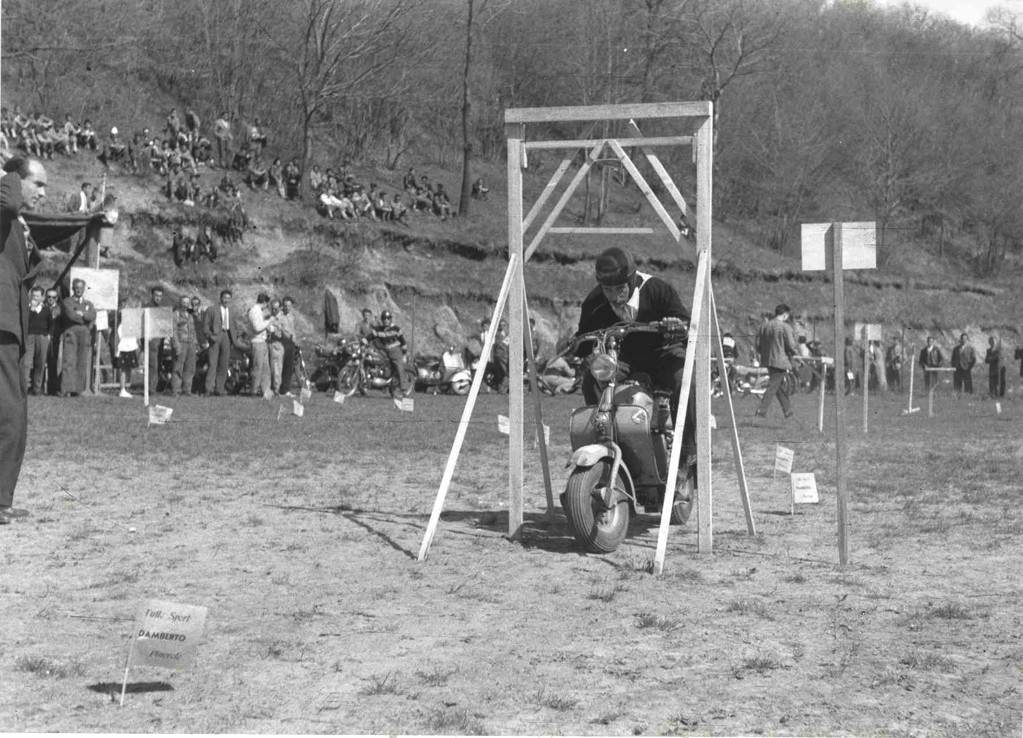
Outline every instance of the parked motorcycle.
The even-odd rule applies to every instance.
[[[353,352],[353,343],[343,338],[338,340],[336,346],[332,348],[317,345],[314,350],[317,360],[316,365],[308,376],[308,383],[317,390],[324,392],[332,392],[338,389],[338,376],[343,368],[349,363]]]
[[[393,373],[387,356],[363,340],[351,347],[351,353],[346,363],[339,371],[336,382],[336,390],[349,397],[357,391],[364,395],[367,389],[379,389],[388,391],[392,397],[397,396],[399,392],[398,377]],[[405,384],[410,393],[414,387],[416,378],[415,370],[406,364],[404,368],[405,374]]]
[[[422,392],[430,391],[435,395],[441,392],[463,395],[468,394],[472,381],[472,376],[469,371],[462,366],[446,366],[441,357],[417,355],[414,360],[416,375],[415,388]]]
[[[629,334],[639,332],[666,332],[667,327],[662,321],[648,324],[624,323],[576,336],[572,349],[588,341],[594,341],[597,346],[587,368],[602,389],[598,405],[576,409],[570,418],[571,460],[572,471],[560,500],[576,540],[591,553],[608,553],[614,551],[626,537],[631,516],[640,511],[659,512],[664,498],[673,432],[669,392],[654,390],[640,378],[627,379],[620,376],[618,353],[622,341]],[[680,464],[671,521],[681,525],[689,519],[695,497],[696,458],[684,453]]]

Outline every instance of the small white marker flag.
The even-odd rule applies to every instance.
[[[302,388],[300,392],[300,402],[304,403],[311,399],[312,393],[310,389],[306,388]]]
[[[146,665],[180,669],[189,666],[194,658],[198,643],[203,633],[208,608],[157,600],[149,600],[140,607],[136,620],[131,663],[137,666]]]
[[[302,403],[297,400],[293,400],[293,407],[292,411],[295,416],[300,417],[304,417],[304,407]]]
[[[170,419],[174,409],[168,407],[157,405],[151,405],[148,409],[149,425],[158,424],[166,424]]]
[[[343,404],[348,396],[339,391],[335,391],[333,397],[334,402],[339,404]]]
[[[814,473],[791,473],[790,478],[793,504],[810,504],[817,503],[820,501]]]
[[[505,434],[510,434],[510,421],[508,416],[498,414],[497,418],[498,432]]]
[[[414,412],[414,399],[410,397],[405,397],[400,399],[396,398],[394,400],[394,404],[397,409],[403,412]]]

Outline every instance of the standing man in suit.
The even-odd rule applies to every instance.
[[[790,309],[786,304],[779,304],[774,310],[774,318],[766,323],[760,330],[757,342],[762,364],[767,367],[769,374],[769,382],[755,416],[766,417],[772,399],[776,396],[786,419],[793,414],[790,406],[789,397],[783,385],[784,376],[792,367],[791,359],[796,353],[796,342],[793,330],[789,323]]]
[[[0,526],[9,523],[12,518],[23,517],[27,512],[12,507],[14,493],[25,452],[27,435],[27,392],[23,383],[20,361],[25,348],[29,314],[29,292],[35,277],[35,269],[41,259],[21,213],[35,208],[45,196],[47,177],[44,167],[37,159],[14,157],[3,166],[5,173],[0,179]]]
[[[161,352],[164,342],[164,338],[151,338],[149,341],[149,357],[148,361],[149,381],[149,393],[154,394],[157,392],[159,380],[159,369],[161,365]],[[145,307],[152,308],[160,308],[164,307],[163,303],[164,291],[162,287],[158,286],[151,287],[151,296],[150,303]]]
[[[75,279],[72,283],[72,294],[62,302],[62,321],[64,326],[62,336],[62,396],[78,395],[89,390],[90,384],[89,380],[92,355],[92,330],[96,316],[94,305],[84,297],[86,286],[85,280]]]
[[[231,350],[235,343],[232,328],[232,312],[230,306],[232,292],[227,289],[221,291],[219,305],[210,307],[206,312],[205,331],[209,343],[208,354],[208,368],[206,376],[205,390],[207,395],[224,395]]]
[[[974,349],[968,342],[968,335],[964,332],[960,337],[960,342],[952,350],[951,363],[954,369],[953,384],[954,391],[973,394],[972,375],[972,370],[977,361]]]
[[[919,359],[919,363],[924,373],[924,383],[925,391],[929,391],[933,385],[937,382],[937,373],[926,370],[930,367],[940,367],[943,362],[943,356],[941,351],[935,343],[933,337],[929,336],[926,339],[926,345],[921,351]]]

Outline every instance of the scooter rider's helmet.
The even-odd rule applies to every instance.
[[[381,322],[384,322],[392,320],[392,313],[387,310],[382,311],[380,316]]]
[[[636,272],[635,260],[628,251],[618,247],[610,247],[599,255],[595,263],[595,272],[596,280],[601,286],[616,287],[628,284]]]

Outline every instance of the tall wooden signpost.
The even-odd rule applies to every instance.
[[[843,566],[849,562],[848,521],[848,502],[845,476],[846,454],[845,400],[844,385],[846,374],[844,351],[845,336],[844,317],[844,269],[876,269],[876,229],[874,223],[832,223],[828,224],[802,224],[802,268],[806,271],[826,270],[830,264],[834,291],[835,369],[835,409],[836,493],[839,561]]]
[[[509,366],[523,367],[523,346],[531,344],[528,320],[524,314],[525,294],[524,267],[547,235],[563,233],[624,236],[652,234],[650,227],[597,227],[555,226],[559,217],[588,172],[602,155],[617,158],[676,243],[683,244],[682,221],[692,221],[688,206],[663,165],[650,149],[668,146],[694,146],[696,166],[696,245],[698,264],[684,378],[675,427],[681,427],[693,383],[695,383],[698,456],[698,551],[709,552],[712,547],[711,441],[710,432],[710,358],[713,338],[720,358],[720,331],[716,324],[711,284],[712,172],[713,110],[709,101],[517,109],[505,110],[508,161],[508,265],[479,362],[487,362],[501,315],[507,306],[509,321]],[[524,403],[522,382],[511,382],[509,390],[508,533],[512,539],[520,537],[523,523],[523,459]],[[594,121],[625,121],[632,135],[624,138],[529,140],[527,125],[586,123]],[[482,373],[476,373],[421,546],[419,561],[427,557],[476,398]],[[562,161],[527,214],[523,215],[523,171],[527,168],[529,150],[566,151]],[[673,216],[633,162],[628,150],[640,149],[679,213]],[[733,414],[731,429],[742,501],[750,534],[755,531]],[[534,229],[526,247],[526,234],[536,223],[581,149],[585,157],[542,223]],[[682,129],[673,135],[644,136],[639,121],[666,121]],[[552,501],[542,421],[537,412],[537,433],[549,509]],[[663,565],[670,513],[663,513],[654,567],[659,574]],[[667,479],[675,479],[680,459],[682,433],[674,434]],[[668,484],[663,510],[672,509],[674,485]]]

